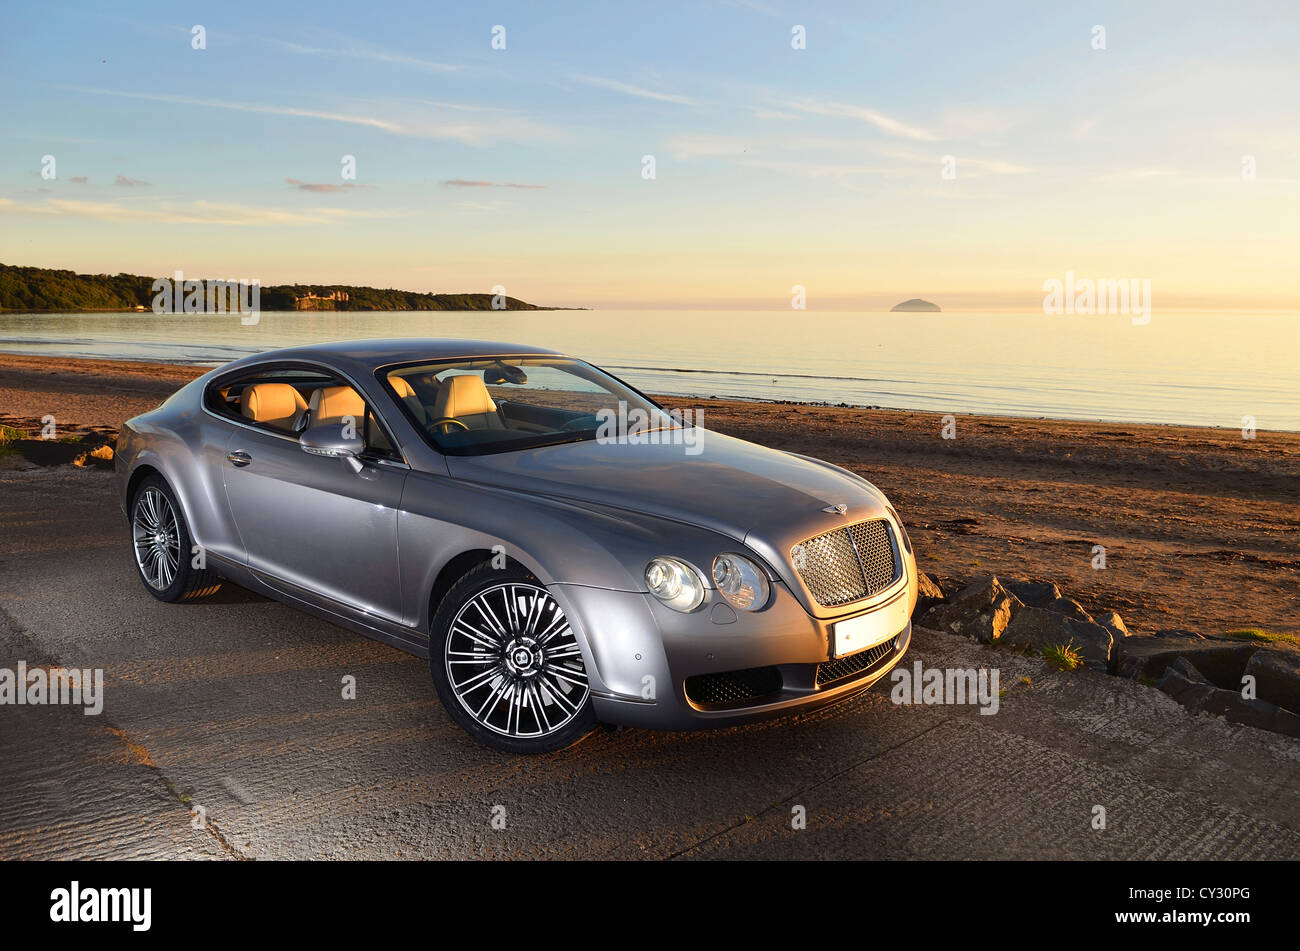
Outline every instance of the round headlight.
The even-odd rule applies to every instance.
[[[682,612],[692,611],[703,602],[705,595],[705,585],[698,572],[686,562],[671,557],[657,557],[650,561],[645,570],[645,579],[650,592],[669,607]]]
[[[768,600],[770,587],[764,572],[759,566],[749,559],[734,553],[723,553],[715,558],[712,570],[713,578],[718,590],[728,602],[738,609],[750,611],[758,610],[765,606]]]

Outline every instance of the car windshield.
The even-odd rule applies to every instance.
[[[650,431],[680,426],[671,415],[618,380],[582,361],[552,356],[509,357],[505,356],[433,362],[384,368],[378,373],[435,449],[450,455],[478,455]]]

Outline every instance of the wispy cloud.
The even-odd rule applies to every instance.
[[[121,187],[137,187],[150,186],[149,182],[137,179],[130,178],[121,174],[116,174],[114,184]]]
[[[571,79],[577,82],[622,93],[630,96],[652,100],[685,105],[696,105],[695,101],[688,97],[676,94],[661,92],[607,78],[585,75],[571,75]]]
[[[389,218],[406,217],[407,212],[374,211],[327,208],[292,210],[199,200],[188,202],[162,202],[148,205],[51,198],[41,203],[21,203],[8,199],[0,199],[0,213],[8,215],[59,215],[120,223],[145,222],[149,223],[241,226],[273,224],[297,225],[318,224],[350,218]]]
[[[214,108],[264,114],[295,116],[361,125],[401,134],[402,129],[399,125],[369,116],[358,115],[261,103],[240,102],[164,94],[134,92],[90,87],[71,87],[77,91],[116,97],[181,105]]]
[[[305,191],[319,193],[334,193],[350,191],[362,187],[355,183],[311,183],[287,177],[286,183],[294,188]]]
[[[500,200],[494,200],[487,202],[483,202],[463,201],[454,203],[456,207],[469,209],[474,211],[496,213],[501,212],[510,207],[508,203]]]
[[[555,140],[566,137],[560,131],[525,118],[509,116],[482,122],[453,124],[436,115],[409,116],[398,119],[387,119],[369,115],[254,102],[245,102],[174,95],[136,92],[92,87],[66,87],[78,92],[187,106],[213,108],[261,114],[292,116],[349,124],[376,129],[393,134],[424,139],[460,141],[465,144],[478,145],[502,139],[522,141]]]
[[[1167,167],[1148,167],[1144,168],[1122,169],[1098,175],[1095,180],[1111,183],[1123,183],[1162,182],[1178,186],[1222,186],[1241,187],[1244,181],[1240,174],[1214,174]],[[1291,177],[1258,177],[1247,183],[1253,185],[1294,185],[1298,179]]]
[[[26,140],[44,143],[49,142],[86,145],[101,145],[114,140],[109,140],[76,136],[57,135],[41,132],[29,132],[13,129],[6,129],[6,136]]]
[[[413,102],[434,107],[440,110],[447,110],[471,113],[505,113],[511,111],[502,107],[477,104],[449,102],[450,101],[422,99],[417,99],[407,100]]]
[[[882,177],[901,174],[898,169],[864,164],[811,162],[807,161],[757,158],[740,158],[736,164],[740,166],[753,169],[814,178],[843,178],[865,176]]]
[[[510,182],[499,183],[481,180],[454,179],[443,181],[443,185],[452,187],[525,189],[529,190],[549,188],[545,185]]]
[[[457,71],[466,68],[462,66],[432,61],[376,47],[352,46],[329,48],[311,46],[299,43],[272,38],[265,38],[270,42],[289,52],[304,55],[353,58],[444,73]]]
[[[720,0],[721,5],[737,9],[743,9],[769,16],[774,16],[778,13],[771,5],[760,2],[757,0]]]
[[[1009,175],[1029,174],[1035,171],[1033,167],[994,158],[967,157],[958,155],[956,157],[958,166],[990,174]]]
[[[1170,168],[1141,168],[1139,169],[1128,169],[1104,174],[1098,177],[1103,181],[1137,181],[1162,178],[1173,178],[1184,174],[1178,170]]]
[[[712,159],[730,160],[736,167],[813,178],[848,179],[866,177],[898,179],[912,178],[928,182],[937,176],[944,157],[937,153],[894,147],[883,148],[856,138],[767,136],[734,136],[719,134],[697,134],[672,137],[665,144],[677,160]],[[996,158],[963,154],[959,152],[955,156],[962,178],[974,178],[986,175],[1017,175],[1034,173],[1034,168]]]
[[[939,139],[975,142],[986,142],[1002,141],[1007,134],[1031,120],[1031,113],[1023,107],[992,106],[987,104],[965,103],[959,107],[948,108],[936,116],[933,123]]]
[[[675,158],[682,160],[697,158],[738,156],[744,154],[754,145],[754,141],[721,135],[698,134],[677,136],[669,139],[666,144]]]
[[[1032,167],[992,157],[983,157],[964,153],[956,148],[951,154],[955,160],[959,176],[973,178],[972,174],[1020,175],[1032,173],[1036,170]],[[928,169],[938,168],[944,157],[937,154],[893,149],[887,149],[878,153],[883,156],[900,160]]]
[[[88,176],[72,176],[67,180],[71,183],[80,184],[84,184],[88,182]]]
[[[771,103],[781,108],[823,116],[849,118],[867,122],[888,135],[924,141],[934,141],[937,137],[933,133],[889,116],[873,108],[837,102],[809,100],[787,100]]]

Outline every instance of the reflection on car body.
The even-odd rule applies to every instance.
[[[514,752],[546,752],[574,743],[600,722],[670,729],[713,727],[815,708],[858,692],[888,673],[907,649],[917,589],[914,553],[900,518],[879,490],[848,470],[711,432],[667,411],[619,379],[572,357],[537,348],[474,341],[405,339],[338,343],[269,352],[211,371],[124,426],[118,442],[117,472],[140,577],[153,596],[169,601],[201,597],[228,580],[428,659],[434,686],[452,718],[483,743]]]

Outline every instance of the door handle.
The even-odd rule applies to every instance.
[[[231,463],[237,467],[243,467],[249,465],[252,460],[251,455],[247,452],[240,450],[228,452],[227,458]]]

